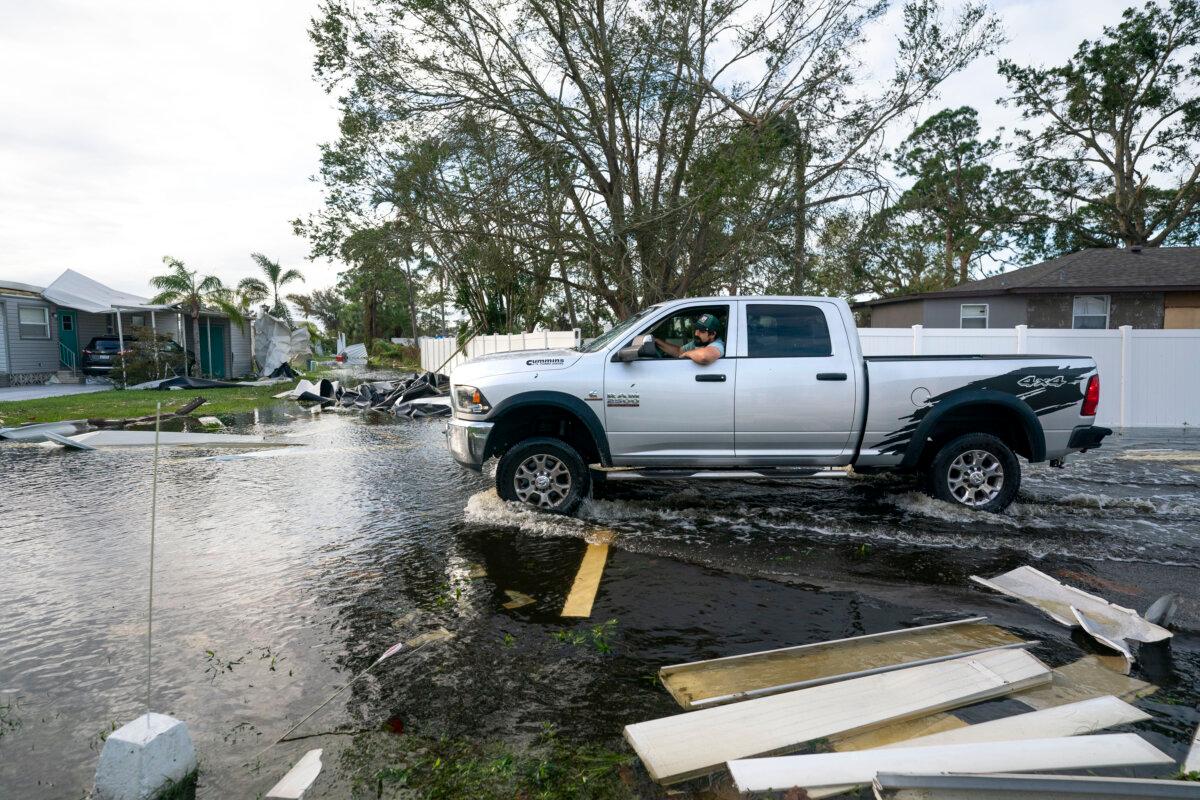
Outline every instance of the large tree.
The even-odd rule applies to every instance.
[[[1200,193],[1200,8],[1195,0],[1170,0],[1125,10],[1120,24],[1105,28],[1097,41],[1083,41],[1065,65],[1054,67],[1022,66],[1005,59],[999,67],[1011,90],[1006,102],[1016,106],[1033,127],[1018,132],[1021,142],[1019,154],[1034,185],[1053,203],[1042,219],[1044,233],[1033,249],[1053,253],[1089,246],[1188,244],[1195,242]]]
[[[883,131],[931,95],[942,81],[998,41],[996,22],[978,6],[968,5],[955,20],[943,20],[936,0],[911,0],[903,8],[893,73],[868,83],[861,57],[872,29],[890,7],[885,0],[774,0],[762,7],[734,0],[590,0],[328,0],[313,27],[319,78],[343,99],[341,138],[325,151],[324,170],[330,204],[326,220],[353,227],[370,214],[402,219],[421,249],[449,274],[504,275],[509,264],[539,284],[557,283],[569,316],[576,316],[592,296],[616,317],[659,299],[744,285],[748,258],[766,258],[791,275],[796,289],[809,285],[804,241],[813,211],[880,188],[876,165]],[[438,180],[460,198],[481,197],[477,208],[458,201],[436,219],[428,214],[442,199],[425,194],[412,217],[412,196],[392,189],[414,149],[455,141],[454,157],[440,161]],[[491,150],[463,155],[458,147],[464,130],[485,131]],[[486,296],[471,317],[485,318]],[[460,294],[476,288],[456,280]]]
[[[1003,150],[999,136],[981,140],[977,112],[968,106],[940,111],[917,126],[892,156],[899,176],[912,183],[884,213],[906,227],[903,234],[913,246],[919,243],[941,251],[940,288],[968,281],[983,258],[995,255],[1012,245],[1037,204],[1020,171],[997,166]]]

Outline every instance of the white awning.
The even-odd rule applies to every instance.
[[[160,310],[169,306],[151,304],[149,299],[113,289],[73,270],[68,269],[41,292],[44,297],[57,305],[93,313],[109,313],[119,309]]]

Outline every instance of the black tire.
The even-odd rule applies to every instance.
[[[535,437],[520,442],[508,450],[499,461],[496,473],[497,494],[504,500],[525,503],[550,513],[571,515],[589,493],[590,473],[579,454],[569,445],[558,439],[547,437]],[[538,486],[536,482],[541,476],[547,480],[544,486]]]
[[[937,453],[929,469],[928,477],[930,493],[933,497],[959,506],[992,513],[1000,513],[1012,503],[1020,488],[1021,473],[1017,456],[1002,440],[990,434],[975,433],[962,435],[946,443]]]

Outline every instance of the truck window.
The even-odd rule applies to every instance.
[[[818,357],[832,356],[832,347],[828,326],[823,312],[819,307],[808,305],[749,304],[747,308],[748,356],[753,358]]]
[[[729,313],[729,305],[689,307],[679,311],[656,324],[651,330],[644,331],[673,344],[681,346],[692,341],[696,319],[707,313],[716,316],[720,324],[718,337],[724,341],[727,337],[727,329]]]

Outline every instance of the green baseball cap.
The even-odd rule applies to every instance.
[[[694,325],[694,329],[703,330],[714,333],[719,331],[719,322],[715,315],[708,313],[704,313],[696,321]]]

